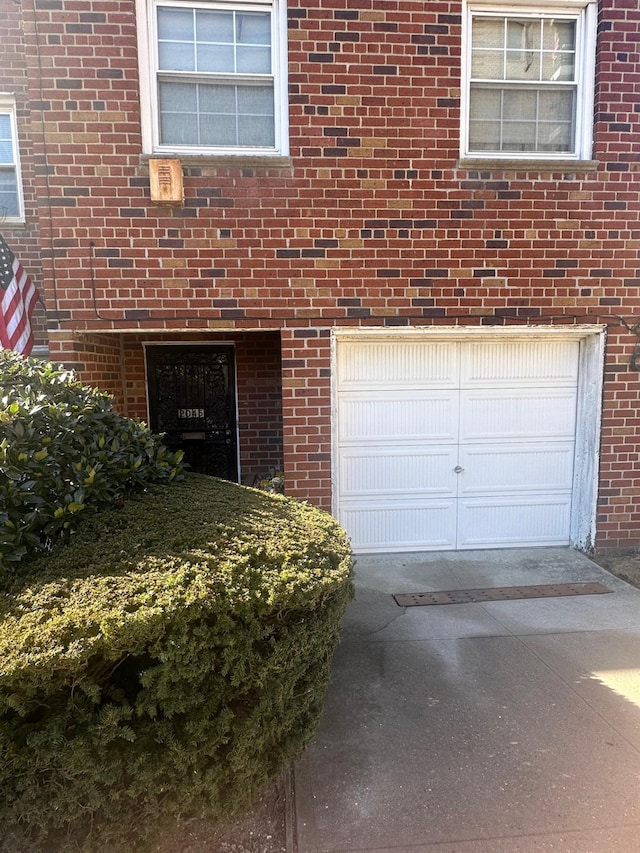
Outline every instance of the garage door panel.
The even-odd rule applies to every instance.
[[[354,442],[389,443],[405,444],[417,440],[432,444],[443,444],[457,441],[458,402],[456,393],[445,391],[384,391],[380,390],[358,394],[352,393],[342,396],[339,402],[339,441],[344,445]]]
[[[579,347],[576,341],[519,341],[477,341],[464,343],[461,364],[461,388],[484,387],[518,387],[549,385],[574,387],[577,383],[579,360]]]
[[[556,492],[563,491],[570,492],[573,478],[574,450],[573,442],[553,443],[475,445],[460,449],[460,465],[463,470],[459,475],[459,496],[524,493]]]
[[[414,337],[404,340],[394,331],[387,340],[337,341],[337,490],[339,517],[358,552],[567,545],[570,535],[580,346],[576,339],[504,338],[473,336],[432,342]]]
[[[405,342],[381,341],[340,343],[340,356],[337,367],[340,387],[345,390],[365,386],[389,389],[400,384],[404,387],[440,388],[457,387],[459,375],[459,346],[453,342],[433,342],[421,341]]]
[[[457,446],[441,447],[406,447],[400,448],[390,447],[344,448],[340,465],[340,480],[341,492],[344,498],[385,495],[400,497],[456,497],[457,477],[454,471],[457,461]]]
[[[460,443],[519,441],[526,440],[544,442],[565,439],[573,440],[575,432],[576,402],[575,389],[529,389],[525,391],[501,388],[483,391],[461,391],[460,410]]]
[[[460,499],[458,510],[458,547],[462,549],[519,546],[537,546],[568,545],[571,504],[571,494],[563,494],[529,499]]]
[[[341,522],[350,536],[354,550],[360,553],[387,551],[420,550],[452,550],[455,546],[456,527],[455,518],[455,501],[435,500],[413,503],[398,501],[391,505],[346,503],[341,512]]]

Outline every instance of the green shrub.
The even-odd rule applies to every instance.
[[[276,777],[310,739],[320,713],[343,612],[351,593],[349,544],[334,519],[305,503],[193,474],[171,487],[154,486],[84,523],[69,543],[33,564],[30,575],[6,584],[0,615],[0,821],[7,851],[28,851],[27,841],[53,844],[55,850],[75,849],[65,839],[70,828],[81,850],[143,850],[140,837],[183,815],[229,816],[245,806],[262,786]]]
[[[35,359],[28,359],[7,350],[0,350],[0,571],[9,569],[77,526],[78,519],[83,513],[121,500],[125,492],[152,482],[168,481],[180,475],[180,456],[171,454],[143,423],[123,417],[114,411],[112,397],[78,383],[70,372]]]

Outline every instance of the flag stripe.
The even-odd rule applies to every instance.
[[[9,340],[13,337],[16,328],[20,322],[22,317],[22,310],[20,304],[21,294],[18,282],[14,279],[7,292],[4,302],[3,309],[4,315],[8,318],[6,326]]]
[[[18,280],[15,276],[8,289],[3,302],[3,310],[6,320],[6,333],[12,349],[16,330],[22,325],[24,316],[24,306],[22,303],[22,295]],[[15,263],[14,265],[14,274],[15,272]]]
[[[35,305],[37,293],[35,288],[19,262],[15,260],[14,267],[17,283],[20,294],[20,300],[16,314],[19,312],[19,320],[16,333],[12,338],[12,348],[16,351],[22,353],[31,352],[33,345],[33,337],[30,322],[31,314]]]
[[[5,241],[0,236],[0,250],[3,254],[5,278],[3,284],[2,298],[0,304],[0,344],[5,348],[12,349],[27,356],[31,351],[33,346],[33,336],[30,321],[38,296],[37,290],[25,272],[21,264],[11,253]],[[12,261],[11,268],[7,265]],[[12,273],[12,279],[8,280]]]

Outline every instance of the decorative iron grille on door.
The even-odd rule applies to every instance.
[[[193,471],[236,481],[238,477],[234,349],[230,346],[156,346],[147,348],[150,424],[152,430],[165,434],[164,443],[173,450],[182,449],[185,454],[185,461]]]

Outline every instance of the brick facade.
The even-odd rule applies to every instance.
[[[636,0],[600,0],[596,77],[594,164],[537,168],[527,165],[459,165],[461,0],[290,0],[288,7],[290,158],[274,162],[183,159],[185,203],[176,209],[150,203],[148,165],[142,152],[135,0],[26,0],[21,4],[0,0],[3,66],[13,69],[1,87],[17,92],[27,213],[26,228],[4,230],[46,298],[51,356],[77,366],[82,378],[115,393],[125,412],[146,416],[142,340],[233,340],[237,346],[242,470],[285,466],[288,492],[331,508],[331,328],[336,325],[375,326],[605,324],[608,328],[604,395],[597,545],[604,547],[640,542],[640,338],[632,328],[640,322],[640,155],[640,12]]]
[[[39,195],[38,191],[37,160],[35,154],[37,130],[31,125],[31,109],[29,93],[29,70],[32,66],[25,44],[23,13],[21,6],[6,0],[0,1],[0,91],[15,96],[19,131],[21,167],[25,208],[29,211],[26,226],[17,229],[9,228],[2,222],[2,211],[0,211],[0,231],[38,288],[40,296],[44,298],[44,286],[41,263],[42,254],[37,213]],[[34,310],[32,326],[36,343],[42,345],[46,343],[46,321],[43,301],[39,301]]]

